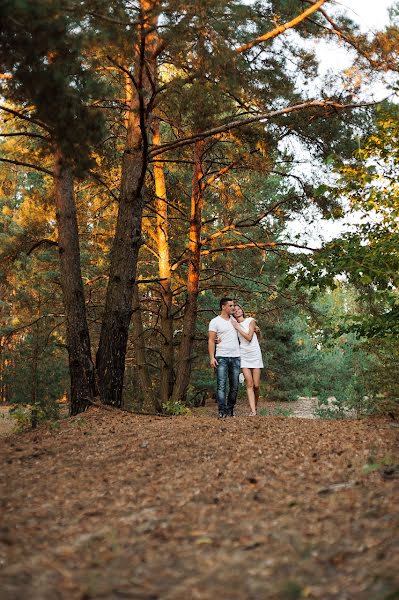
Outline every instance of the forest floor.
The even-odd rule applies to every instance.
[[[21,434],[8,433],[1,439],[0,594],[2,600],[76,600],[128,598],[138,600],[289,600],[303,598],[329,600],[399,600],[399,528],[398,523],[399,465],[397,421],[378,419],[339,421],[268,416],[215,419],[215,407],[205,407],[192,416],[172,417],[140,416],[125,412],[92,408],[87,413]],[[238,413],[245,414],[246,405],[240,405]]]

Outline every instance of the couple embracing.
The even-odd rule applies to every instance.
[[[263,366],[261,352],[256,333],[256,321],[252,318],[246,318],[242,307],[232,299],[225,297],[220,300],[221,314],[210,321],[208,347],[211,367],[216,369],[217,383],[217,399],[220,418],[233,417],[238,391],[240,369],[242,369],[246,383],[247,395],[251,411],[250,416],[255,416],[259,395],[260,371]],[[226,400],[226,394],[227,378],[229,382],[229,392]]]

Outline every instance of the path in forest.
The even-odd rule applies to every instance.
[[[287,416],[299,418],[312,419],[317,418],[315,412],[317,407],[318,401],[316,397],[301,397],[295,401],[287,402],[269,401],[261,399],[258,406],[258,410],[259,416]],[[206,406],[193,409],[193,414],[204,416],[215,416],[217,412],[217,406],[215,400],[209,399],[206,402]],[[235,409],[235,413],[237,417],[248,416],[250,410],[247,402],[245,398],[240,398],[237,403]]]
[[[317,398],[303,398],[289,403],[260,401],[259,409],[265,409],[269,415],[273,415],[280,410],[284,415],[284,411],[289,411],[291,417],[306,418],[316,418],[315,414],[315,410],[317,406]],[[0,406],[0,438],[7,437],[12,434],[16,427],[16,422],[9,414],[10,406]],[[216,405],[214,401],[208,401],[207,406],[198,408],[193,410],[193,414],[204,416],[215,416],[216,412]],[[247,416],[249,411],[246,401],[241,399],[237,405],[236,416]]]
[[[197,416],[167,418],[139,416],[112,410],[92,409],[85,414],[60,422],[59,428],[42,429],[1,440],[0,590],[6,600],[116,600],[122,598],[149,600],[285,600],[300,598],[331,600],[392,600],[399,595],[399,540],[397,516],[399,485],[398,427],[385,420],[343,421],[274,417],[225,419]]]

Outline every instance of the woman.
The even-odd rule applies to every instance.
[[[260,348],[256,332],[259,330],[254,319],[250,317],[246,318],[242,307],[236,303],[234,309],[232,322],[237,331],[240,342],[241,366],[243,374],[245,379],[247,396],[251,412],[249,416],[256,416],[259,396],[259,392],[261,368],[264,367]]]

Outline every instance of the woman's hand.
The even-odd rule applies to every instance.
[[[235,318],[234,317],[230,317],[232,318],[230,319],[233,326],[237,331],[239,329],[239,325]]]

